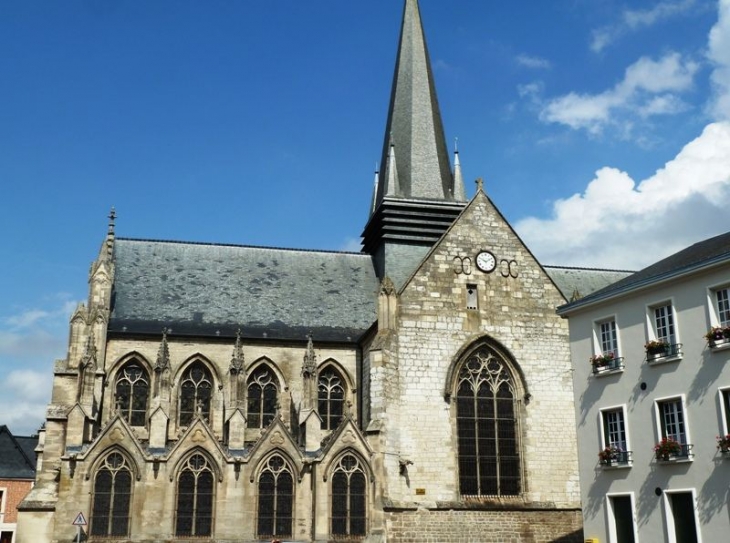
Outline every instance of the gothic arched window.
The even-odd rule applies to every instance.
[[[468,356],[460,366],[456,386],[459,481],[460,493],[465,496],[515,496],[521,492],[521,467],[519,451],[517,414],[518,410],[514,380],[505,360],[493,349],[484,345]]]
[[[337,536],[364,536],[366,532],[366,503],[367,499],[366,478],[364,471],[358,459],[352,455],[346,455],[338,462],[332,477],[331,520],[331,534]]]
[[[294,491],[292,474],[286,462],[279,456],[275,455],[268,460],[259,477],[258,486],[258,507],[257,534],[259,538],[268,538],[291,537],[293,522],[293,497]]]
[[[260,366],[250,377],[248,381],[247,392],[247,426],[251,428],[263,428],[269,425],[273,420],[277,411],[277,405],[278,389],[276,385],[276,378],[272,370],[266,366]]]
[[[213,386],[213,382],[211,374],[207,367],[201,362],[197,361],[192,364],[184,373],[180,383],[179,422],[180,426],[186,426],[191,423],[195,415],[199,410],[204,420],[210,421],[211,398]]]
[[[115,386],[115,398],[118,412],[132,426],[145,426],[149,395],[150,384],[149,374],[137,360],[133,360],[122,367],[117,374]]]
[[[193,454],[185,463],[179,474],[177,484],[177,495],[175,535],[179,537],[193,536],[191,537],[210,536],[212,532],[214,493],[214,475],[207,459],[202,454]]]
[[[318,411],[322,421],[321,428],[331,430],[336,429],[343,417],[345,390],[342,377],[334,368],[327,367],[319,374],[318,385]]]
[[[104,460],[94,477],[94,481],[90,523],[90,532],[92,536],[104,536],[125,537],[129,536],[130,509],[132,485],[132,474],[129,466],[124,457],[119,452],[111,452]]]

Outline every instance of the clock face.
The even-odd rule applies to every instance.
[[[496,267],[496,258],[491,252],[487,251],[482,251],[477,254],[476,259],[476,265],[481,271],[489,273],[493,271]]]

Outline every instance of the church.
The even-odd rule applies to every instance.
[[[67,542],[83,531],[90,541],[168,542],[190,540],[235,543],[262,541],[467,542],[583,542],[568,324],[554,309],[627,275],[617,272],[541,266],[478,183],[474,197],[467,201],[457,153],[450,162],[417,0],[405,0],[381,164],[358,253],[130,239],[118,236],[113,212],[99,254],[90,269],[88,300],[72,313],[67,358],[55,362],[52,395],[41,434],[36,485],[19,507],[17,543]]]

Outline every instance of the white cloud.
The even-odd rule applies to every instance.
[[[623,79],[612,88],[597,94],[580,94],[573,92],[546,102],[540,113],[540,120],[563,124],[575,129],[584,129],[593,134],[600,134],[607,125],[615,125],[624,132],[631,127],[630,120],[634,113],[645,117],[671,114],[686,110],[688,106],[673,93],[685,91],[691,88],[698,64],[691,60],[684,60],[677,52],[672,52],[657,60],[646,57],[641,58],[626,69]]]
[[[12,315],[0,318],[0,374],[4,375],[0,383],[0,412],[3,424],[7,424],[15,434],[26,435],[37,431],[43,421],[45,408],[51,394],[52,370],[54,360],[65,355],[68,330],[68,319],[76,305],[75,301],[69,300],[67,294],[53,298],[48,307],[25,309]]]
[[[625,10],[623,13],[623,20],[627,26],[633,29],[652,26],[659,22],[684,13],[694,6],[696,0],[683,0],[674,2],[670,1],[660,2],[650,9],[644,10]]]
[[[711,77],[714,95],[710,108],[712,113],[716,119],[730,120],[730,0],[720,0],[718,6],[718,21],[710,31],[708,47],[708,57],[713,65],[713,71]]]
[[[549,60],[540,57],[527,55],[525,54],[520,54],[515,59],[518,64],[527,68],[534,69],[551,69],[551,64]]]
[[[600,168],[583,193],[553,203],[552,215],[549,219],[528,218],[517,222],[516,229],[542,262],[566,265],[637,269],[676,251],[700,239],[723,232],[727,229],[727,207],[730,203],[730,123],[714,123],[707,126],[700,136],[685,146],[676,157],[653,175],[637,184],[627,173],[611,167]]]
[[[600,52],[608,46],[630,32],[634,32],[686,13],[696,4],[696,0],[686,0],[672,1],[668,0],[659,3],[650,9],[642,10],[635,10],[627,9],[622,12],[619,23],[602,27],[592,31],[592,40],[589,48],[595,52]]]

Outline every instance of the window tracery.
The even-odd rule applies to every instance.
[[[214,475],[208,460],[202,455],[196,452],[184,464],[178,476],[177,489],[175,535],[180,537],[191,536],[210,536],[212,532],[214,494]]]
[[[353,455],[349,454],[342,457],[335,467],[332,478],[331,519],[331,534],[337,536],[364,536],[366,532],[366,511],[367,493],[365,472],[358,458]]]
[[[333,367],[327,367],[320,373],[318,383],[318,411],[322,421],[321,428],[328,430],[336,429],[339,425],[343,417],[344,409],[345,390],[343,380],[339,373]]]
[[[456,386],[456,411],[458,444],[459,485],[461,494],[465,496],[516,496],[521,492],[521,468],[518,431],[519,423],[517,416],[519,404],[515,388],[515,383],[508,365],[498,353],[487,345],[483,345],[466,358],[459,369]]]
[[[206,422],[210,422],[210,414],[213,385],[212,375],[206,366],[201,361],[195,361],[184,373],[180,381],[179,422],[180,426],[188,426],[192,421],[195,415],[199,412]]]
[[[280,455],[273,455],[267,462],[259,477],[258,486],[258,508],[257,533],[260,538],[271,538],[288,537],[292,536],[293,514],[293,502],[294,488],[292,474],[289,467]]]
[[[124,456],[117,452],[113,452],[105,457],[101,466],[95,474],[94,481],[90,523],[90,532],[92,536],[102,536],[125,537],[129,535],[130,509],[132,490],[132,472]]]
[[[247,394],[247,419],[248,427],[253,428],[263,428],[269,425],[273,421],[278,409],[278,388],[276,384],[276,378],[272,370],[266,366],[261,366],[253,372],[248,381]]]
[[[117,374],[115,386],[115,396],[117,411],[131,426],[145,426],[149,399],[150,381],[148,371],[135,359],[121,368]]]

